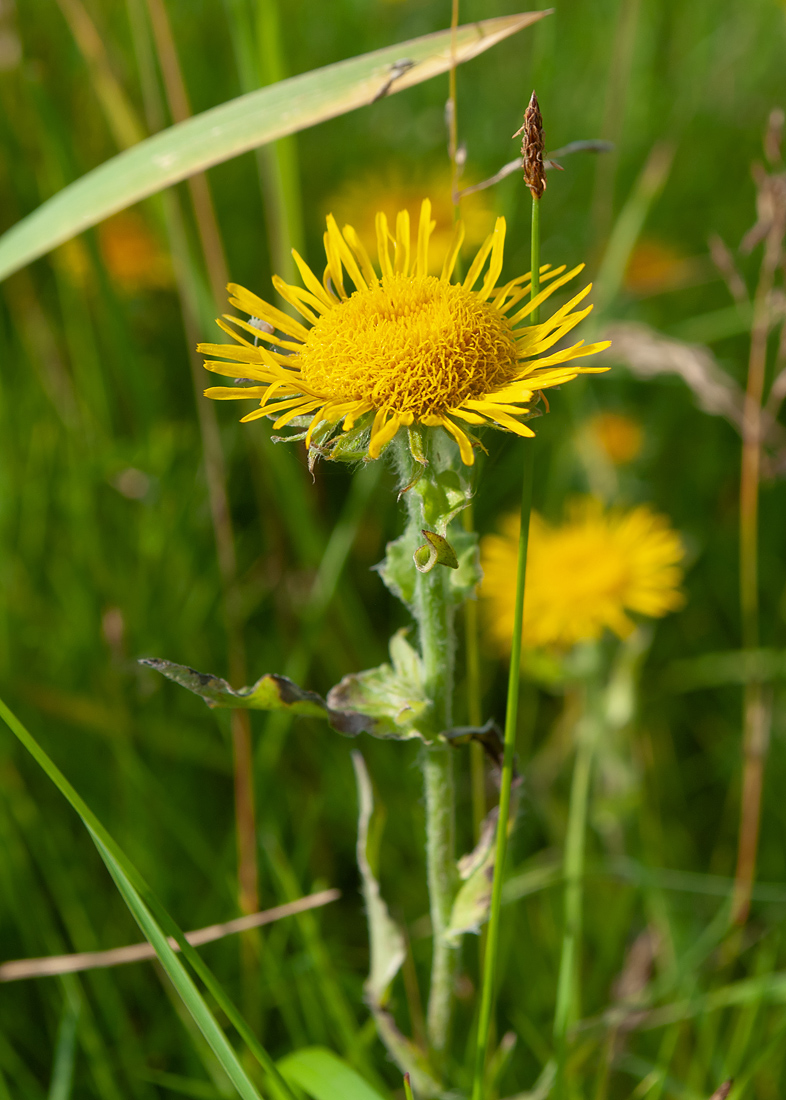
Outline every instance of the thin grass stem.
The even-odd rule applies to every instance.
[[[472,1100],[482,1100],[488,1046],[494,1008],[503,878],[506,849],[521,676],[521,657],[525,580],[534,465],[534,453],[532,444],[524,446],[520,526],[514,611],[514,625],[509,672],[504,739],[504,750],[496,841],[493,887],[483,969],[481,1002],[478,1025]],[[532,298],[539,292],[539,200],[532,197]],[[536,315],[532,323],[537,324]]]
[[[557,1064],[555,1095],[559,1100],[567,1096],[565,1077],[569,1028],[579,1014],[580,1001],[578,971],[581,937],[583,902],[583,881],[585,857],[585,843],[591,772],[595,741],[593,718],[585,713],[584,721],[580,723],[577,751],[571,787],[568,824],[564,857],[564,923],[554,1023],[554,1039]]]

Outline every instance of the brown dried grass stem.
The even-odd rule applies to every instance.
[[[156,954],[151,944],[146,942],[98,952],[86,952],[7,961],[0,965],[0,983],[111,967],[154,958]],[[228,936],[269,924],[289,916],[326,905],[340,897],[340,891],[333,888],[310,894],[292,902],[225,922],[185,933],[186,940],[193,946],[199,946]],[[173,938],[168,939],[173,950],[180,951],[179,945]]]
[[[760,212],[766,198],[771,214],[764,239],[764,252],[755,298],[746,390],[743,410],[740,494],[740,593],[743,649],[755,649],[759,643],[758,518],[762,455],[763,402],[770,323],[769,304],[776,272],[782,259],[786,211],[777,177],[765,175],[762,169],[758,179]],[[734,924],[741,925],[747,921],[755,875],[765,765],[769,741],[769,710],[762,683],[754,681],[745,686],[743,723],[743,765],[740,828],[731,915]]]

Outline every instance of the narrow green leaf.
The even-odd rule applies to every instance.
[[[47,1100],[69,1100],[72,1095],[74,1072],[76,1057],[77,1029],[81,1007],[78,996],[67,992],[59,1027]]]
[[[331,1051],[320,1047],[310,1047],[294,1052],[278,1062],[278,1068],[284,1077],[307,1093],[314,1100],[384,1100],[384,1098],[350,1067]]]
[[[262,145],[340,115],[448,71],[454,58],[459,65],[548,14],[545,10],[490,19],[458,28],[453,36],[450,29],[404,42],[279,82],[227,102],[165,130],[120,153],[62,190],[0,237],[0,280],[110,215],[199,172]]]
[[[239,1094],[245,1100],[261,1100],[260,1094],[244,1070],[237,1056],[200,993],[160,927],[117,861],[96,835],[90,830],[99,852],[127,905],[144,935],[153,947],[162,965],[183,1002]]]

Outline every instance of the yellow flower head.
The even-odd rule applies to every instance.
[[[523,642],[529,648],[567,649],[579,642],[598,639],[607,627],[623,638],[635,628],[629,612],[658,618],[682,606],[685,598],[679,589],[683,576],[684,547],[667,519],[644,504],[629,510],[605,509],[595,498],[581,498],[572,505],[567,522],[554,528],[534,513],[531,520],[525,590]],[[491,637],[501,654],[510,652],[514,621],[513,607],[516,573],[519,517],[509,515],[502,524],[503,534],[486,536],[480,545],[484,577],[480,593],[485,597],[486,619]]]
[[[319,425],[341,425],[348,432],[362,416],[368,420],[367,456],[375,460],[400,427],[415,424],[444,429],[457,441],[464,464],[474,463],[473,446],[465,426],[494,425],[526,437],[535,434],[524,423],[537,392],[604,367],[580,367],[571,362],[607,347],[607,343],[573,346],[539,358],[591,311],[575,308],[592,289],[588,286],[540,325],[525,324],[534,308],[581,270],[544,269],[540,278],[549,284],[532,303],[518,304],[529,295],[530,275],[522,276],[498,287],[503,260],[505,221],[499,217],[461,283],[450,282],[465,232],[459,221],[439,276],[429,275],[429,239],[434,228],[429,200],[423,201],[413,249],[408,211],[399,212],[393,237],[384,214],[376,216],[379,275],[353,227],[341,231],[331,215],[324,238],[327,263],[322,280],[293,252],[305,289],[289,285],[275,275],[272,282],[280,295],[298,311],[308,325],[285,314],[242,287],[230,283],[231,304],[250,315],[253,323],[227,316],[217,324],[236,341],[231,345],[201,344],[200,351],[229,361],[207,361],[207,368],[226,376],[250,378],[255,384],[242,388],[212,387],[205,394],[216,399],[259,398],[259,407],[241,419],[274,416],[276,429],[300,417],[307,417],[306,446]],[[346,289],[347,276],[356,289]]]

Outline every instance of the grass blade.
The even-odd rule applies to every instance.
[[[151,943],[157,947],[146,931],[152,922],[178,967],[189,983],[188,976],[166,940],[171,935],[177,942],[181,951],[241,1036],[254,1056],[269,1076],[270,1082],[277,1094],[290,1100],[291,1092],[271,1059],[212,973],[140,875],[92,811],[32,735],[0,699],[0,717],[41,767],[80,816],[114,877],[116,867],[122,875],[123,887],[121,891],[129,907]],[[224,1042],[245,1078],[245,1073],[224,1036]],[[259,1095],[249,1081],[252,1092],[239,1093],[257,1100]],[[140,924],[140,916],[146,921],[146,925]],[[157,954],[169,972],[157,948]],[[128,900],[133,897],[135,909]],[[201,1030],[200,1019],[194,1018]]]
[[[108,216],[186,178],[247,151],[370,103],[447,71],[451,64],[451,32],[447,29],[284,80],[215,107],[138,143],[64,188],[0,237],[0,280]],[[515,32],[543,18],[548,12],[532,12],[481,21],[458,29],[455,36],[455,61],[462,64]],[[412,64],[404,68],[403,59]]]
[[[97,847],[125,902],[146,938],[153,947],[162,965],[186,1007],[243,1100],[260,1100],[260,1095],[243,1068],[237,1056],[200,993],[170,945],[167,938],[118,862],[95,834],[90,830]]]

